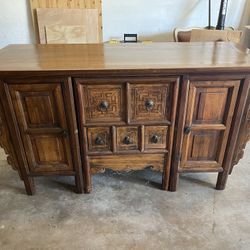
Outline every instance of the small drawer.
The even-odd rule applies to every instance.
[[[80,84],[78,88],[79,95],[84,98],[79,97],[81,109],[85,112],[83,116],[85,120],[84,123],[91,123],[112,122],[117,122],[124,121],[125,108],[124,95],[125,95],[124,86],[121,84],[116,84],[110,85],[106,84],[100,85],[82,85]]]
[[[117,127],[116,134],[116,141],[117,149],[118,151],[131,150],[138,150],[139,148],[138,143],[139,139],[138,138],[139,134],[138,133],[138,127]]]
[[[171,83],[166,83],[162,84],[130,84],[130,96],[131,100],[130,104],[131,114],[131,122],[165,122],[170,121],[170,118],[172,103],[173,88]]]
[[[166,149],[167,147],[167,143],[168,127],[166,126],[146,126],[145,129],[145,149]]]
[[[87,132],[88,142],[88,150],[91,152],[110,152],[111,150],[111,137],[110,128],[108,127],[99,127],[97,128],[88,128]]]

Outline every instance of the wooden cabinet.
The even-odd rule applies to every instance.
[[[93,79],[79,78],[74,79],[77,97],[78,117],[81,134],[80,144],[84,153],[83,160],[83,166],[85,178],[85,188],[86,192],[90,192],[92,187],[91,180],[91,173],[103,172],[107,168],[115,170],[123,171],[144,169],[149,166],[153,169],[163,173],[163,189],[167,189],[168,187],[175,118],[179,83],[179,77],[163,77],[159,78],[145,77],[138,78],[134,77],[114,78]],[[140,161],[144,156],[145,162]],[[126,159],[123,155],[129,155]]]
[[[65,171],[73,171],[72,157],[71,154],[68,125],[67,124],[63,99],[62,91],[60,83],[50,84],[38,84],[34,85],[26,84],[10,84],[9,89],[13,103],[15,113],[26,152],[30,170],[31,173]]]
[[[76,191],[90,193],[92,188],[92,175],[110,169],[117,171],[132,171],[150,168],[162,174],[162,189],[173,191],[177,189],[179,174],[183,172],[213,172],[218,173],[216,189],[224,190],[229,174],[242,156],[250,134],[250,57],[238,46],[222,42],[218,43],[163,43],[120,45],[113,46],[107,44],[38,46],[34,45],[9,46],[0,52],[0,146],[4,148],[9,162],[18,173],[23,181],[28,194],[34,194],[35,190],[34,180],[36,176],[45,176],[54,175],[75,177]]]
[[[239,91],[240,81],[191,81],[190,85],[185,125],[183,133],[183,146],[180,166],[182,171],[189,170],[198,170],[206,169],[206,171],[219,171],[221,170],[227,143],[229,132],[231,127],[231,123],[235,108],[237,96]]]

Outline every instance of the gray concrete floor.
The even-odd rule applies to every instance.
[[[228,182],[226,190],[217,192],[214,188],[216,180],[216,174],[186,174],[181,177],[178,192],[172,193],[162,191],[158,189],[161,179],[161,175],[147,170],[128,174],[118,174],[110,172],[94,176],[94,190],[92,194],[86,195],[79,195],[72,192],[73,178],[38,178],[36,182],[37,186],[37,194],[31,197],[26,196],[23,185],[18,176],[6,163],[1,152],[0,165],[0,249],[90,249],[107,250],[118,249],[205,249],[250,249],[250,145],[248,145],[244,158],[235,169]]]

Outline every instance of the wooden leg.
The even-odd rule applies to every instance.
[[[175,192],[177,190],[177,186],[179,177],[179,175],[180,174],[177,173],[173,174],[170,178],[170,182],[168,190],[171,192]]]
[[[177,186],[179,177],[179,175],[178,171],[180,163],[181,155],[183,140],[183,134],[185,123],[187,107],[188,97],[189,87],[190,83],[188,79],[184,77],[182,82],[181,85],[181,90],[179,94],[179,105],[178,103],[179,108],[177,114],[174,136],[175,140],[174,139],[171,167],[170,176],[169,191],[174,192],[177,190]]]
[[[226,186],[227,178],[228,180],[228,174],[230,174],[225,172],[227,171],[223,171],[223,172],[218,174],[217,182],[216,187],[217,190],[224,190]]]
[[[75,178],[76,189],[76,193],[81,194],[83,193],[83,184],[81,179],[79,175],[76,175]]]
[[[22,178],[24,182],[25,187],[27,195],[34,195],[36,191],[35,188],[34,178],[25,176],[26,177],[22,177]]]
[[[165,157],[165,161],[166,163],[163,169],[164,169],[163,173],[162,182],[162,190],[168,190],[169,182],[170,170],[170,166],[171,162],[169,158],[170,158],[167,154]]]
[[[86,193],[90,193],[92,191],[92,187],[91,176],[89,162],[88,157],[86,157],[84,164],[85,165],[84,168],[84,192]]]

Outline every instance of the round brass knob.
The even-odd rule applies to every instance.
[[[102,101],[99,105],[99,109],[102,111],[106,111],[108,109],[109,105],[107,101]]]
[[[154,104],[153,100],[147,100],[145,103],[146,109],[149,110],[153,109],[154,105]]]

